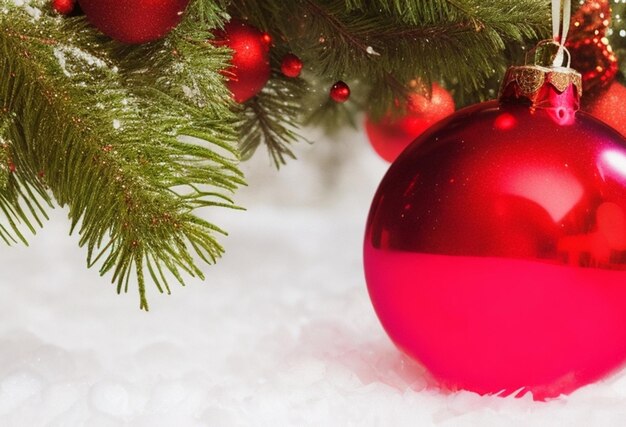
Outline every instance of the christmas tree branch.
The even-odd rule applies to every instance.
[[[458,93],[461,100],[465,94],[473,94],[473,99],[489,97],[490,86],[485,85],[494,75],[502,72],[511,61],[511,46],[524,46],[547,34],[549,6],[545,0],[501,0],[497,2],[487,2],[476,0],[430,0],[424,1],[376,0],[372,1],[354,0],[299,0],[288,3],[280,0],[267,0],[261,8],[256,2],[234,0],[234,10],[254,22],[272,28],[294,53],[301,57],[312,75],[350,82],[360,82],[362,90],[370,92],[362,97],[375,115],[383,115],[398,98],[397,88],[386,85],[389,73],[406,87],[411,80],[418,79],[427,84],[433,81],[447,81]]]
[[[110,273],[118,291],[127,290],[133,271],[137,277],[141,308],[147,309],[144,266],[160,291],[169,290],[164,272],[168,271],[182,284],[182,272],[195,276],[204,276],[191,255],[195,254],[207,262],[214,262],[223,251],[214,235],[224,233],[220,228],[193,215],[194,209],[210,206],[235,207],[228,194],[244,181],[237,167],[234,124],[235,118],[230,111],[229,94],[222,84],[219,72],[229,57],[224,51],[200,44],[194,34],[180,32],[161,43],[145,47],[146,51],[162,52],[140,62],[137,53],[104,39],[80,19],[63,21],[46,16],[31,20],[25,9],[3,4],[11,13],[0,14],[0,69],[4,78],[0,82],[0,109],[14,118],[3,136],[16,171],[9,174],[8,186],[0,190],[0,206],[11,228],[2,227],[0,234],[7,243],[23,239],[19,223],[34,231],[27,213],[38,222],[42,211],[38,198],[50,202],[48,187],[59,205],[68,205],[72,228],[78,230],[81,246],[87,246],[89,266],[99,262],[101,274]],[[180,139],[185,134],[196,138]]]
[[[303,138],[296,133],[296,128],[293,123],[294,119],[301,115],[303,111],[303,100],[307,87],[304,80],[285,78],[275,72],[273,77],[259,95],[252,99],[243,106],[242,114],[243,118],[239,124],[241,156],[245,159],[250,158],[261,144],[265,145],[274,164],[278,168],[286,163],[287,158],[296,159],[290,146]]]

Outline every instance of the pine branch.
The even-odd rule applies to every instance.
[[[511,55],[517,53],[516,49],[547,34],[549,8],[547,0],[501,0],[497,2],[486,2],[479,0],[435,0],[413,1],[387,0],[299,0],[287,2],[280,0],[267,0],[261,8],[258,3],[235,0],[236,11],[256,22],[262,22],[276,31],[293,52],[302,58],[311,74],[336,80],[359,81],[363,89],[374,88],[366,97],[375,115],[383,114],[398,97],[398,90],[385,84],[390,76],[405,85],[413,79],[418,79],[427,85],[433,81],[445,81],[453,84],[460,100],[470,93],[472,99],[488,97],[490,88],[486,85],[494,76],[502,73],[511,62]]]
[[[10,117],[7,113],[0,112],[0,190],[4,190],[7,188],[9,181],[10,167],[9,146],[9,142],[7,133],[10,122],[11,124]]]
[[[286,163],[287,158],[296,159],[290,146],[302,138],[297,132],[297,128],[294,119],[300,116],[303,110],[303,97],[307,89],[303,80],[286,78],[275,72],[273,76],[260,94],[253,98],[244,105],[242,111],[243,118],[239,126],[239,131],[241,136],[240,145],[241,154],[244,159],[250,158],[261,144],[265,145],[274,164],[278,168]]]
[[[228,54],[181,30],[166,40],[132,51],[100,36],[81,19],[61,20],[44,15],[37,20],[31,19],[23,8],[16,8],[2,0],[9,12],[0,15],[0,108],[15,116],[15,122],[8,126],[9,152],[17,171],[11,174],[7,190],[0,190],[0,206],[10,227],[0,226],[0,236],[8,243],[24,239],[19,223],[34,231],[33,221],[39,223],[44,213],[37,199],[50,200],[47,187],[60,205],[68,205],[72,228],[78,230],[81,245],[87,248],[89,265],[100,264],[100,274],[111,273],[118,292],[127,291],[132,273],[137,277],[141,308],[147,309],[144,268],[161,292],[170,290],[164,272],[168,271],[183,284],[182,272],[203,278],[192,254],[212,264],[223,252],[215,234],[225,234],[220,228],[193,215],[195,208],[211,206],[235,207],[228,195],[244,182],[237,165],[235,118],[230,111],[229,93],[223,85],[219,72],[228,61]],[[140,57],[138,51],[150,52],[152,56]],[[182,134],[192,136],[195,140],[181,139]]]

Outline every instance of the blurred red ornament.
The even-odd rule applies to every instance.
[[[71,13],[74,9],[75,8],[76,0],[53,0],[52,2],[52,6],[54,10],[58,13],[63,15],[67,15]]]
[[[626,144],[623,136],[586,113],[577,112],[581,78],[570,71],[525,66],[509,69],[501,99],[466,108],[441,121],[411,145],[392,163],[374,198],[367,223],[364,247],[364,265],[371,301],[387,333],[400,349],[421,362],[448,388],[472,390],[481,394],[522,395],[530,391],[537,400],[555,397],[599,379],[620,367],[626,358]]]
[[[170,32],[179,23],[186,8],[189,0],[127,0],[123,1],[115,0],[79,0],[79,4],[84,12],[89,22],[105,34],[114,39],[123,43],[136,44],[144,43],[160,39]]]
[[[605,90],[601,92],[585,106],[585,110],[623,134],[626,135],[626,111],[624,108],[624,103],[626,99],[626,88],[620,83],[615,81]]]
[[[330,96],[335,102],[340,103],[346,102],[350,96],[350,88],[345,82],[341,81],[337,81],[330,89]]]
[[[455,108],[453,97],[443,88],[434,82],[432,86],[432,93],[430,99],[417,93],[411,94],[408,101],[406,115],[399,117],[395,117],[390,113],[377,122],[373,121],[370,116],[366,116],[365,127],[371,145],[380,156],[389,162],[393,162],[404,149],[423,132],[436,122],[454,112]]]
[[[607,38],[607,32],[610,27],[611,12],[608,0],[588,0],[576,11],[571,20],[570,26],[571,30],[566,45],[572,56],[571,66],[582,74],[583,85],[585,92],[585,98],[595,97],[598,91],[609,86],[614,80],[618,71],[617,59]]]
[[[284,56],[281,63],[281,71],[286,77],[295,78],[299,76],[303,67],[303,64],[299,57],[291,53]]]
[[[234,19],[225,25],[224,30],[215,31],[216,38],[214,44],[226,46],[233,50],[232,66],[223,72],[228,78],[227,85],[237,103],[243,103],[258,94],[266,84],[270,76],[269,45],[265,40],[266,34],[256,28],[241,21]]]

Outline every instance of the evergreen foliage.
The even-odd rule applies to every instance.
[[[161,291],[169,289],[164,269],[183,282],[182,272],[195,276],[203,276],[193,259],[192,253],[212,263],[223,252],[214,235],[223,232],[216,226],[194,215],[193,209],[209,206],[234,206],[228,195],[244,181],[237,165],[235,118],[230,109],[229,94],[221,82],[220,71],[228,60],[228,52],[213,47],[191,33],[176,32],[165,41],[143,46],[137,49],[119,45],[101,36],[82,19],[30,18],[26,9],[7,6],[9,12],[0,14],[0,107],[16,117],[5,131],[9,151],[16,168],[0,198],[0,206],[10,225],[0,229],[1,237],[7,242],[24,241],[23,225],[34,232],[34,223],[40,224],[45,212],[40,200],[50,205],[52,195],[60,205],[68,205],[72,229],[78,229],[81,244],[87,248],[89,266],[99,262],[101,274],[110,272],[118,290],[126,290],[133,270],[138,278],[141,308],[147,309],[144,268]],[[201,139],[202,143],[179,139],[180,134]]]
[[[161,41],[130,47],[104,37],[82,17],[56,17],[46,0],[31,0],[17,7],[12,0],[0,0],[0,209],[6,221],[0,223],[0,238],[7,243],[26,242],[24,229],[34,233],[54,201],[68,206],[72,230],[77,230],[87,251],[88,265],[99,264],[101,274],[109,273],[119,292],[127,290],[131,277],[137,277],[141,308],[147,309],[146,276],[163,292],[169,292],[168,273],[183,283],[183,273],[203,277],[194,256],[213,264],[223,251],[216,237],[224,231],[193,213],[200,207],[236,207],[230,195],[244,181],[238,166],[239,156],[248,158],[263,144],[277,167],[293,156],[292,145],[299,140],[298,126],[311,123],[331,128],[354,121],[355,114],[366,108],[376,115],[384,114],[394,102],[407,96],[410,80],[445,82],[462,104],[492,96],[495,78],[528,45],[547,34],[549,9],[547,0],[501,0],[490,2],[475,0],[192,0],[180,25]],[[211,45],[212,32],[232,16],[243,18],[272,35],[272,78],[260,94],[242,105],[233,104],[220,71],[228,67],[230,51]],[[280,75],[280,60],[285,53],[296,53],[306,65],[301,78],[291,79]],[[338,105],[327,98],[330,85],[340,79],[350,84],[353,94],[348,103]]]

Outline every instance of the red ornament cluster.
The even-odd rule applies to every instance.
[[[587,97],[595,95],[598,90],[606,88],[613,82],[618,71],[617,58],[610,45],[607,36],[607,32],[610,27],[611,12],[608,0],[588,0],[579,8],[572,18],[570,25],[571,30],[566,45],[572,56],[572,62],[571,66],[582,74],[583,86]]]
[[[303,67],[303,64],[299,57],[291,53],[284,56],[281,62],[281,71],[286,77],[295,78],[299,77]]]
[[[234,19],[225,25],[224,30],[219,30],[215,32],[216,39],[212,43],[229,47],[233,51],[232,66],[224,71],[224,75],[228,78],[227,84],[236,102],[243,103],[256,95],[266,84],[270,76],[269,52],[271,43],[271,36],[244,22]]]
[[[131,44],[138,44],[157,40],[163,37],[178,25],[190,0],[79,0],[79,4],[84,12],[89,22],[105,34],[118,41]]]
[[[350,89],[348,85],[344,82],[340,80],[333,85],[330,90],[330,98],[337,103],[341,103],[345,102],[349,99],[350,95]]]
[[[398,117],[391,112],[378,121],[373,121],[370,116],[366,116],[365,127],[370,143],[376,152],[385,160],[393,162],[402,151],[414,140],[433,124],[454,112],[455,108],[454,101],[451,95],[438,84],[433,83],[430,99],[418,93],[411,94],[408,99],[405,114]]]

